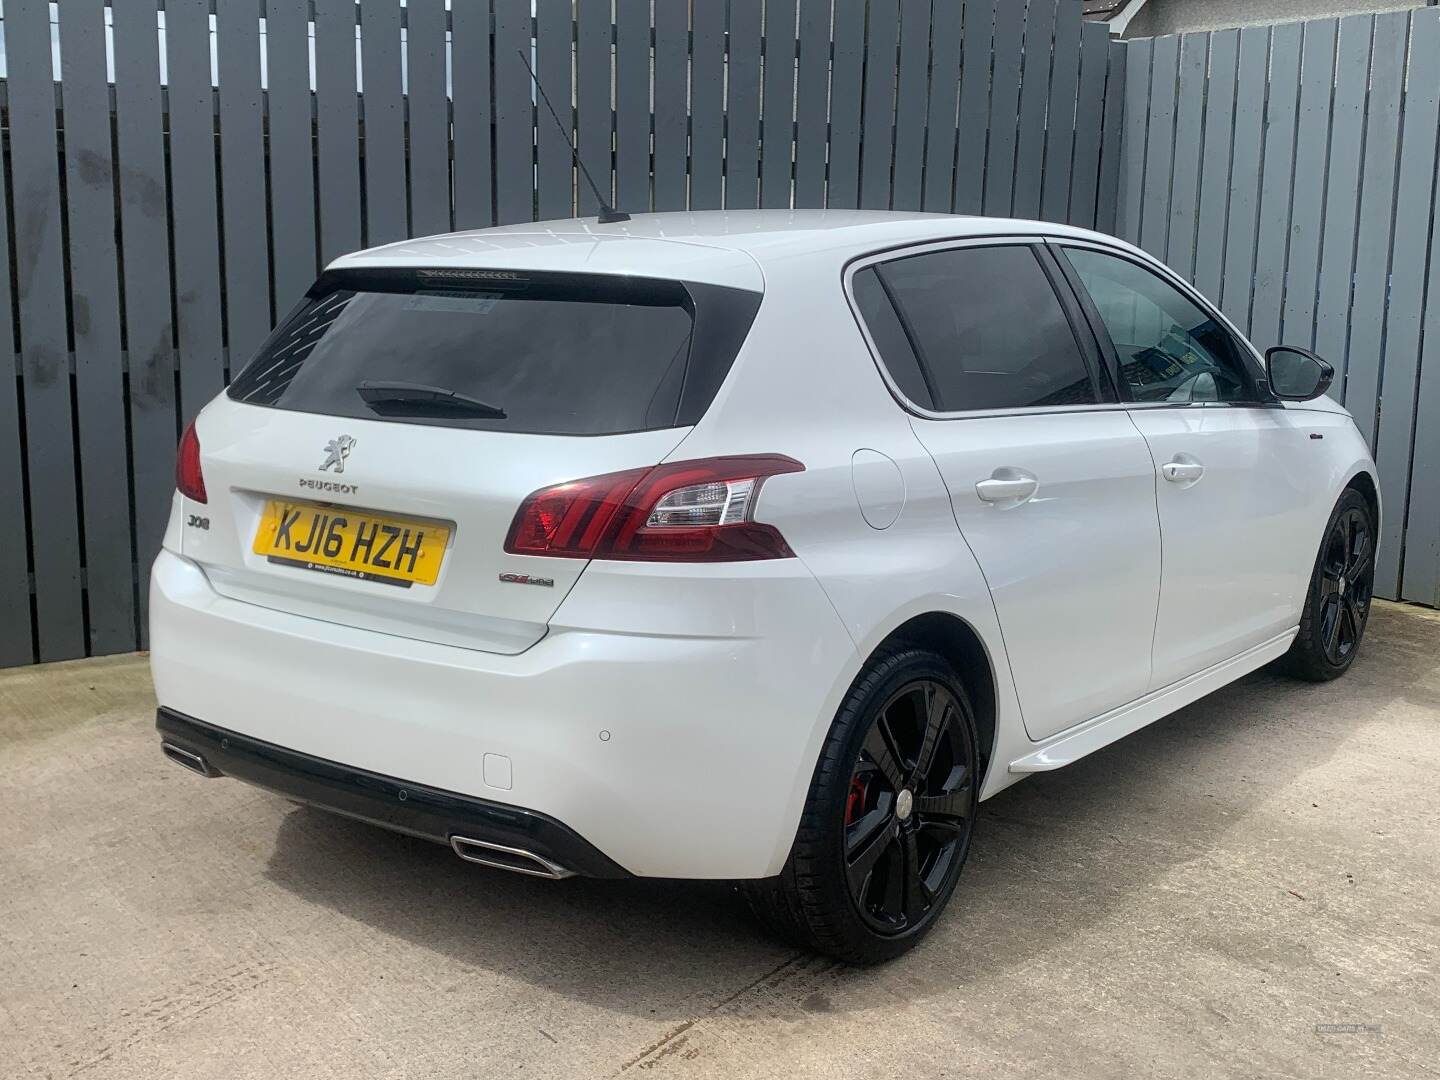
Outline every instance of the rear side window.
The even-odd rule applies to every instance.
[[[852,290],[858,311],[898,388],[913,403],[929,409],[935,409],[933,397],[893,305],[874,266],[857,271],[852,278]]]
[[[528,433],[598,435],[657,429],[695,422],[708,405],[733,360],[758,307],[759,293],[678,282],[588,275],[461,271],[365,271],[328,272],[230,387],[230,397],[246,403],[326,415]]]
[[[903,383],[896,371],[918,362],[940,411],[956,411],[1091,404],[1098,401],[1097,392],[1067,316],[1034,252],[1026,245],[950,249],[897,259],[874,267],[904,332],[904,346],[892,341],[887,345],[867,319],[887,367],[903,390]]]

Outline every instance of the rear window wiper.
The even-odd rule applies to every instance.
[[[508,416],[503,409],[457,391],[430,385],[396,381],[377,381],[365,380],[356,387],[356,391],[369,408],[382,415],[458,415],[496,419],[504,419]]]

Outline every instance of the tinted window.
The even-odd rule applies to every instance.
[[[1257,397],[1254,379],[1235,339],[1210,315],[1162,278],[1132,261],[1091,249],[1065,248],[1065,253],[1096,307],[1117,351],[1122,380],[1132,401],[1254,401]]]
[[[868,267],[857,272],[852,279],[852,291],[860,314],[890,375],[900,390],[911,402],[926,408],[934,408],[932,397],[912,348],[891,302],[873,267]]]
[[[534,433],[605,434],[676,426],[695,385],[716,389],[715,371],[690,371],[699,319],[693,293],[679,282],[607,279],[589,275],[540,275],[493,280],[358,271],[325,275],[292,317],[276,331],[229,390],[236,400],[291,410],[342,416]],[[716,328],[727,349],[726,370],[748,326],[748,318],[737,337],[733,326]],[[738,306],[753,317],[759,294],[742,293],[750,302]],[[428,397],[415,387],[452,392],[456,398]]]
[[[951,411],[1088,404],[1097,401],[1096,391],[1064,311],[1034,252],[1027,245],[954,249],[903,258],[879,265],[878,271],[896,305],[902,323],[930,378],[940,410]]]

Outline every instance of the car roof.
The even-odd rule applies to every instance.
[[[1067,225],[1019,219],[939,214],[830,209],[826,210],[736,210],[636,214],[627,221],[600,225],[594,217],[533,222],[412,239],[347,255],[332,263],[332,268],[445,266],[460,269],[494,268],[624,274],[649,277],[666,277],[761,290],[768,270],[803,256],[840,266],[858,256],[886,249],[943,240],[990,236],[1054,236],[1105,240],[1118,244],[1112,237]]]

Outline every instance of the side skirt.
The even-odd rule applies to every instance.
[[[1227,684],[1261,667],[1285,653],[1298,632],[1295,627],[1236,656],[1067,730],[1039,749],[1010,762],[1008,770],[1012,775],[1051,771],[1063,767],[1201,698]]]

